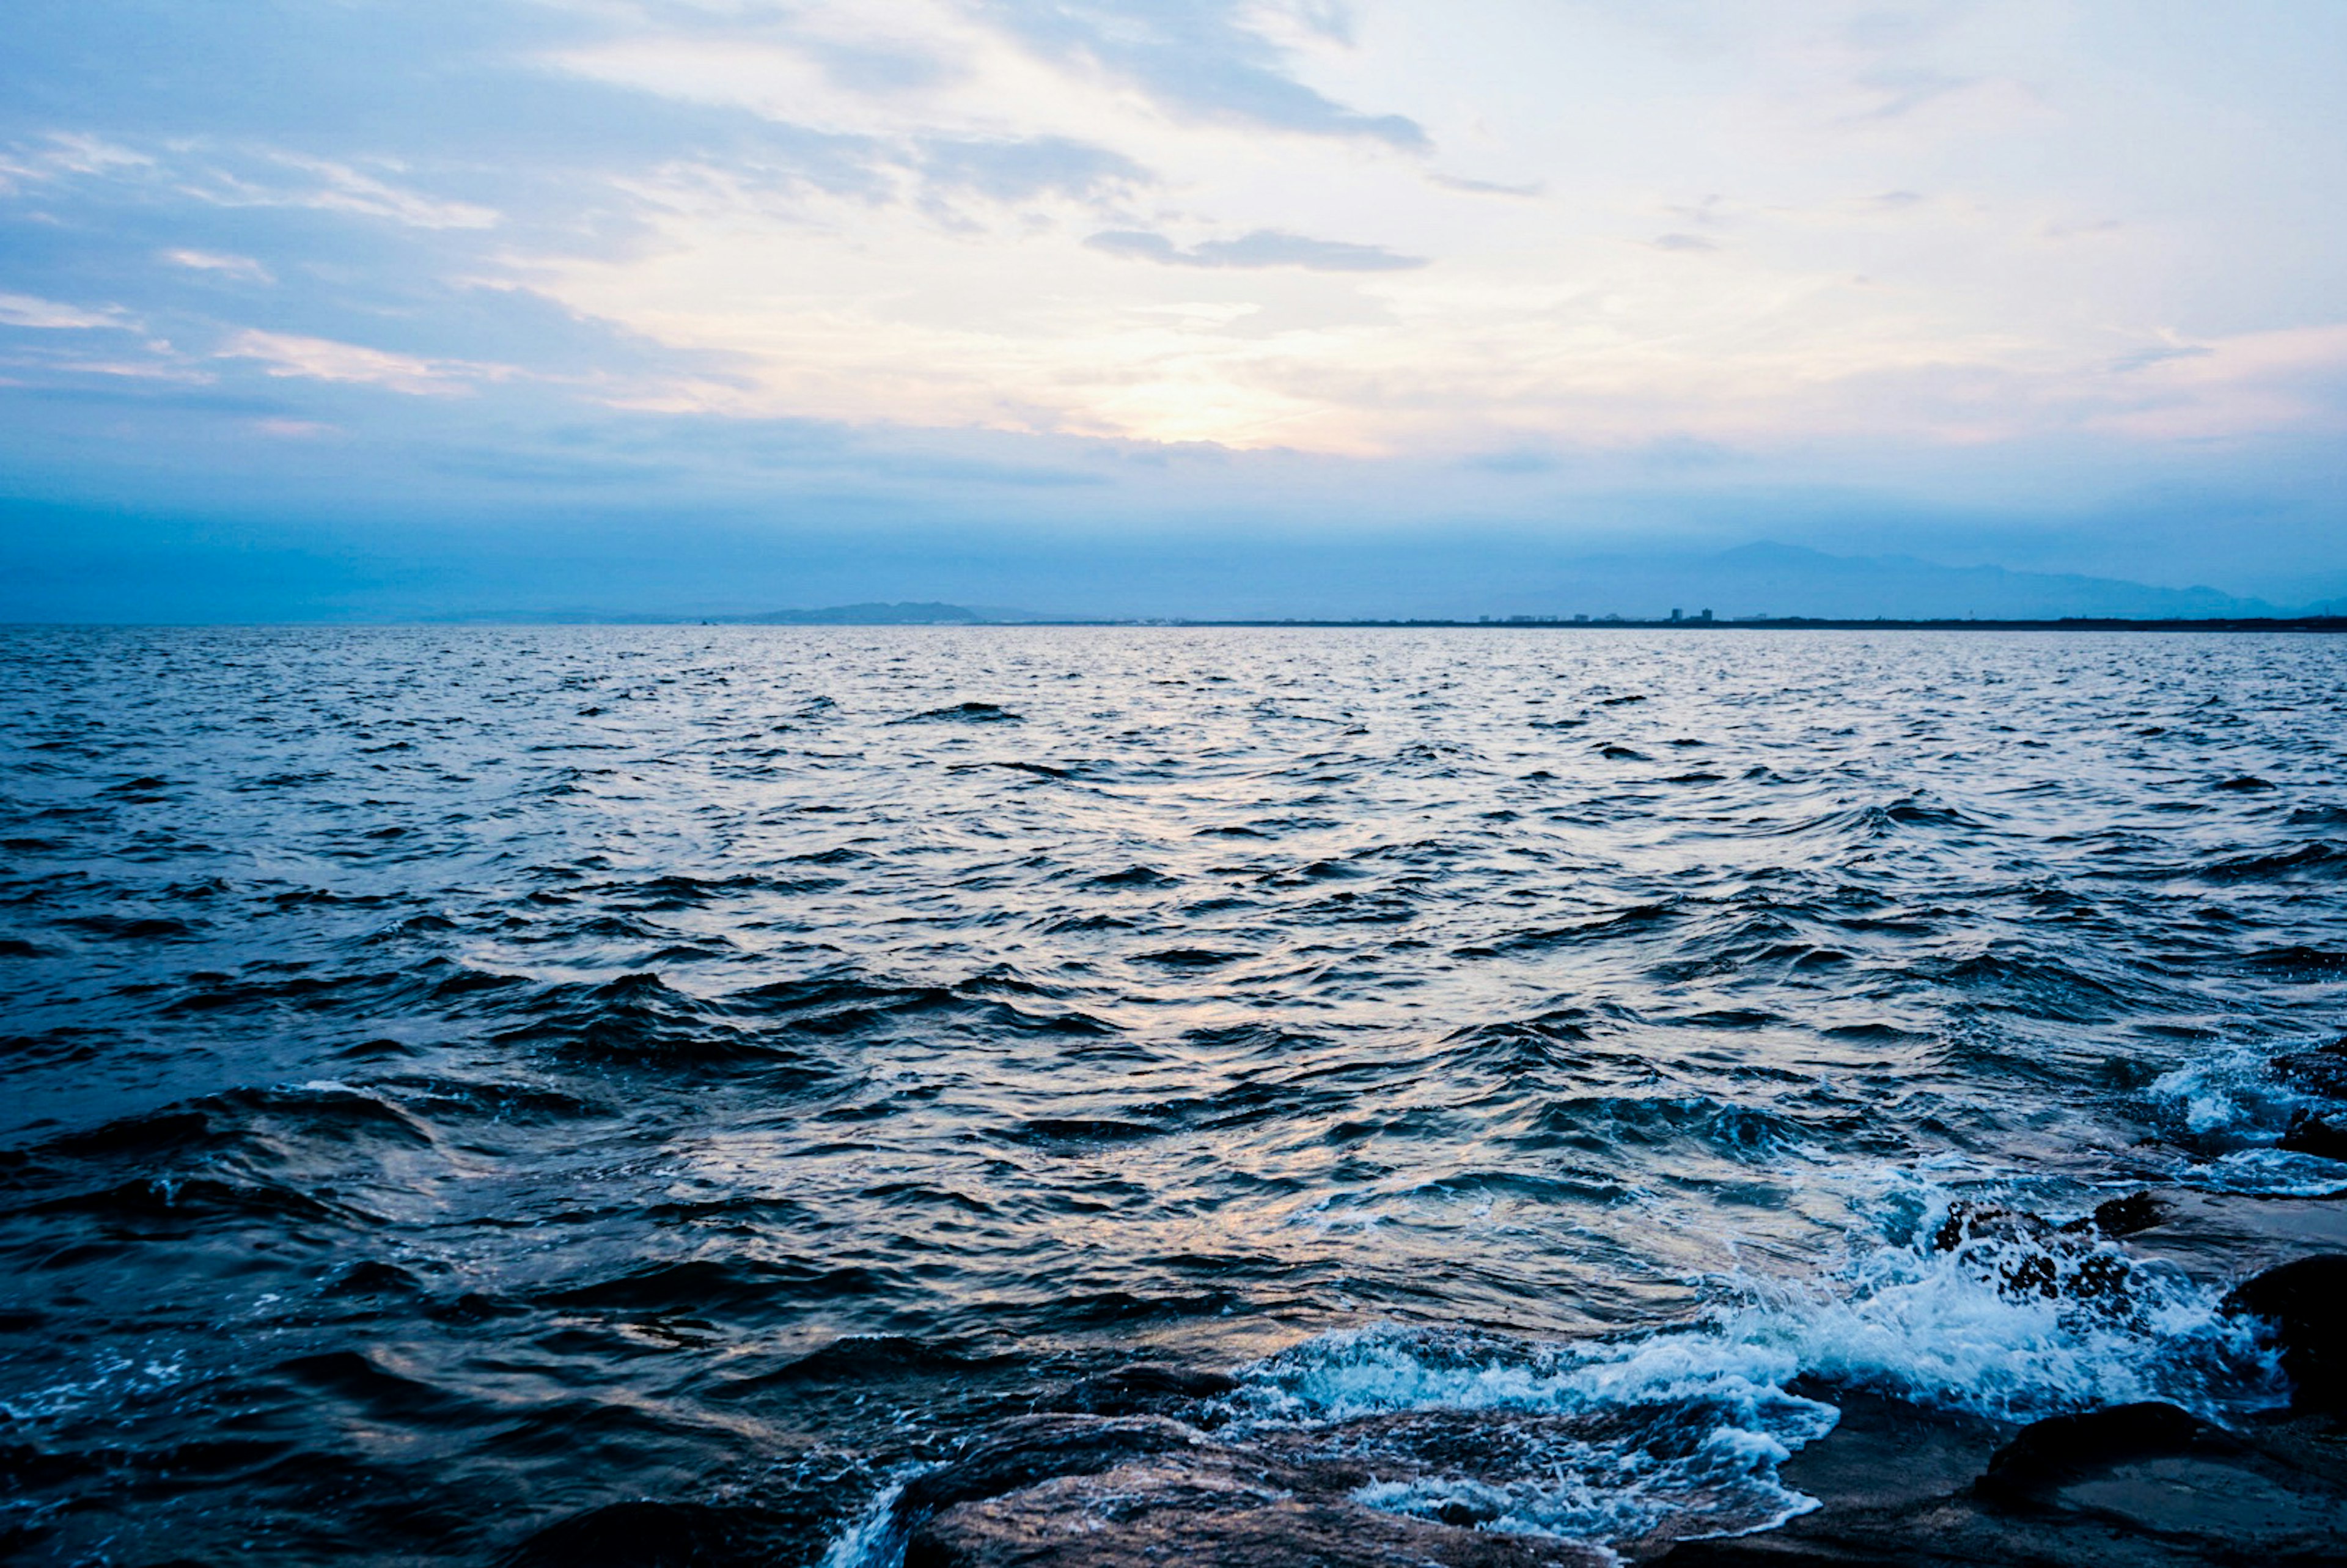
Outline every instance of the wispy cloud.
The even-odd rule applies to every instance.
[[[1179,247],[1164,234],[1146,231],[1103,231],[1093,234],[1084,241],[1089,248],[1116,256],[1168,265],[1215,269],[1255,269],[1286,267],[1333,272],[1378,272],[1409,271],[1429,265],[1427,258],[1400,254],[1375,246],[1322,240],[1270,230],[1259,230],[1234,240],[1204,241],[1187,248]]]
[[[1154,183],[1153,175],[1135,160],[1108,149],[1061,137],[981,140],[928,138],[917,144],[913,161],[924,179],[939,186],[969,190],[1001,202],[1019,202],[1051,194],[1084,200],[1128,191]]]
[[[1466,194],[1489,195],[1523,199],[1539,197],[1546,192],[1546,184],[1541,181],[1512,183],[1455,176],[1436,172],[1428,176],[1430,182],[1440,188]]]
[[[98,432],[90,407],[194,410],[190,450],[232,429],[269,463],[258,420],[342,425],[338,457],[405,432],[418,453],[459,436],[487,474],[506,446],[556,455],[506,466],[515,487],[570,460],[556,432],[638,410],[641,472],[695,483],[694,440],[740,437],[733,493],[750,497],[817,472],[817,459],[772,436],[790,421],[824,421],[888,446],[985,432],[1010,470],[1046,443],[1130,443],[1136,453],[1277,448],[1299,496],[1362,454],[1441,467],[1436,508],[1463,482],[1520,497],[1587,484],[1593,454],[1652,454],[1678,440],[1735,450],[1758,483],[1837,442],[1883,475],[1931,474],[2025,497],[2114,451],[2166,462],[2168,444],[2296,439],[2336,428],[2347,381],[2320,334],[2347,318],[2333,220],[2347,145],[2325,135],[2336,87],[2312,63],[2347,48],[2347,10],[2313,0],[2130,31],[2108,6],[1668,0],[566,0],[314,6],[292,30],[265,8],[148,6],[138,73],[36,36],[0,67],[0,316],[7,375],[38,388],[0,414]],[[889,469],[907,505],[957,495],[949,465]],[[7,465],[67,460],[0,429]],[[239,93],[240,64],[267,58],[272,92]],[[141,349],[132,329],[204,352]]]
[[[274,282],[273,275],[259,261],[250,257],[185,248],[173,248],[159,252],[159,259],[171,265],[196,271],[215,272],[253,282],[265,283]]]
[[[138,323],[128,317],[118,307],[108,306],[94,310],[22,294],[0,293],[0,324],[34,329],[66,330],[106,329],[137,330]]]
[[[153,158],[93,136],[73,132],[53,131],[33,141],[0,151],[0,194],[9,191],[20,183],[44,183],[76,175],[104,175],[153,165]]]
[[[2196,343],[2168,333],[2164,341],[2112,366],[2115,382],[2105,392],[2106,405],[2091,421],[2096,426],[2153,440],[2219,440],[2263,430],[2295,428],[2347,435],[2347,323],[2250,333]]]
[[[1133,85],[1177,113],[1235,120],[1288,133],[1373,140],[1412,152],[1430,150],[1433,141],[1421,125],[1404,115],[1368,113],[1336,101],[1292,75],[1261,25],[1261,6],[1226,0],[979,0],[979,12],[1046,56],[1081,58]],[[1316,30],[1341,39],[1348,31],[1339,11],[1314,6],[1301,15],[1322,24]]]
[[[219,206],[296,208],[363,216],[425,230],[480,230],[496,226],[499,214],[476,203],[436,198],[365,172],[348,164],[293,152],[276,151],[266,154],[260,169],[245,175],[213,167],[193,174],[180,187],[186,194]]]
[[[250,330],[236,333],[216,351],[219,358],[253,360],[264,364],[270,375],[378,386],[412,395],[442,397],[469,395],[483,381],[503,380],[514,374],[509,367],[419,357],[321,338]]]

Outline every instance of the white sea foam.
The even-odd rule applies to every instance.
[[[1723,1301],[1698,1320],[1638,1336],[1541,1346],[1491,1336],[1387,1325],[1317,1337],[1248,1368],[1241,1419],[1327,1430],[1333,1443],[1375,1463],[1379,1452],[1426,1472],[1372,1484],[1360,1500],[1402,1512],[1617,1543],[1653,1534],[1733,1534],[1768,1528],[1815,1504],[1778,1480],[1778,1464],[1835,1425],[1832,1405],[1787,1390],[1801,1376],[2014,1421],[2141,1399],[2164,1399],[2219,1419],[2280,1402],[2284,1385],[2252,1326],[2218,1312],[2219,1292],[2152,1265],[2132,1265],[2108,1242],[2061,1237],[2058,1256],[2065,1284],[2093,1259],[2125,1281],[2118,1288],[2046,1296],[2005,1276],[2033,1243],[1990,1236],[1938,1251],[1931,1242],[1950,1210],[1941,1194],[1902,1239],[1862,1247],[1832,1279],[1808,1286],[1746,1278],[1720,1281]],[[1411,1455],[1409,1424],[1363,1422],[1363,1418],[1429,1411],[1481,1412],[1524,1429],[1502,1447],[1518,1471],[1452,1465],[1457,1438]]]
[[[895,1568],[903,1562],[907,1542],[895,1509],[905,1487],[901,1479],[883,1488],[846,1528],[832,1541],[816,1568]]]
[[[2286,1127],[2292,1112],[2317,1102],[2271,1075],[2270,1048],[2244,1046],[2216,1053],[2162,1075],[2147,1087],[2146,1095],[2156,1108],[2176,1118],[2194,1137],[2222,1142],[2270,1144]]]
[[[2347,1163],[2266,1146],[2232,1151],[2208,1162],[2185,1165],[2176,1177],[2181,1184],[2216,1191],[2270,1197],[2327,1197],[2347,1195]]]
[[[2179,1158],[2170,1175],[2178,1184],[2209,1190],[2267,1196],[2331,1196],[2347,1190],[2347,1163],[2276,1147],[2296,1114],[2309,1111],[2338,1111],[2338,1102],[2302,1091],[2273,1074],[2270,1046],[2240,1046],[2163,1074],[2145,1091],[2154,1108],[2178,1122],[2200,1148],[2202,1157]]]

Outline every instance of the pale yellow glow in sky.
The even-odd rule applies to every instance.
[[[2260,190],[2214,171],[2255,167],[2266,128],[2235,105],[2196,103],[2139,63],[2111,62],[2064,5],[1741,7],[1387,0],[1351,8],[1265,5],[1252,20],[1286,75],[1359,116],[1409,116],[1430,145],[1276,128],[1217,113],[1081,54],[1054,54],[954,0],[860,0],[646,13],[609,42],[548,61],[549,67],[895,149],[896,171],[881,190],[835,190],[736,161],[674,162],[632,188],[657,213],[647,241],[622,255],[514,254],[511,276],[569,309],[678,347],[729,355],[730,375],[628,389],[619,399],[646,406],[1371,454],[1478,449],[1525,440],[1622,445],[1684,435],[1731,442],[1871,434],[1968,443],[2072,426],[2173,438],[2297,426],[2328,416],[2291,393],[2292,378],[2347,367],[2347,336],[2303,301],[2302,278],[2238,276],[2266,308],[2210,293],[2206,254]],[[1058,190],[990,190],[942,178],[927,149],[1043,139],[1102,149],[1122,163]],[[1143,234],[1174,261],[1266,233],[1385,253],[1393,270],[1179,264],[1086,244],[1101,233]]]

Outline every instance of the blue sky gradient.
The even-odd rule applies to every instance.
[[[1877,4],[1433,3],[629,0],[271,0],[231,6],[17,0],[0,61],[0,616],[259,620],[538,611],[730,613],[783,605],[920,597],[1117,614],[1537,612],[1631,587],[1620,561],[1689,562],[1764,538],[1842,554],[2209,588],[2289,609],[2347,595],[2347,8],[2319,0]]]

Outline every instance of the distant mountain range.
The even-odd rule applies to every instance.
[[[716,618],[732,622],[749,624],[802,625],[963,625],[1036,619],[1017,614],[997,615],[947,602],[905,602],[888,603],[868,602],[809,610],[783,610],[744,616]]]
[[[1567,559],[1531,569],[1520,559],[1508,562],[1504,580],[1478,590],[1471,560],[1459,563],[1444,605],[1332,607],[1324,602],[1293,611],[1296,619],[1460,619],[1522,617],[1661,620],[1679,610],[1691,619],[1708,610],[1720,620],[1759,616],[1853,620],[2221,619],[2341,612],[2342,604],[2284,607],[2203,587],[2165,588],[2106,578],[2012,570],[2002,567],[1948,567],[1901,556],[1848,557],[1764,541],[1705,555],[1621,555]],[[963,625],[1152,619],[1235,619],[1172,604],[1136,617],[1129,611],[1054,616],[924,600],[863,603],[712,618],[733,623],[787,625]],[[1275,610],[1235,619],[1276,619],[1291,612]]]
[[[1657,618],[1678,607],[1692,614],[1709,608],[1722,620],[1764,614],[1835,619],[1991,619],[2265,617],[2286,613],[2274,604],[2200,587],[2172,589],[2088,576],[2017,571],[1999,567],[1951,568],[1901,556],[1844,557],[1765,541],[1704,557],[1612,557],[1586,560],[1560,573],[1549,606],[1520,605],[1523,592],[1510,595],[1509,613],[1616,613],[1632,618]]]

